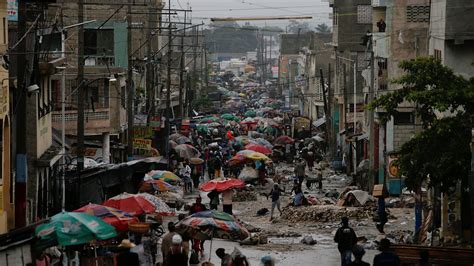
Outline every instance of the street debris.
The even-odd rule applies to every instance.
[[[345,216],[355,220],[370,218],[372,217],[372,212],[370,208],[345,208],[336,206],[324,205],[312,205],[314,206],[297,207],[299,208],[292,207],[288,207],[284,208],[283,213],[280,219],[287,220],[293,222],[337,222],[341,220],[341,218]]]
[[[257,199],[257,193],[253,191],[243,190],[239,191],[238,191],[233,195],[232,200],[235,202],[252,201],[256,201]]]
[[[308,235],[307,235],[305,236],[304,236],[302,240],[301,239],[300,243],[308,245],[313,245],[317,244],[317,242],[312,236]]]

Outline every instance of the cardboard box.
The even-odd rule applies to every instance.
[[[386,197],[387,195],[387,191],[384,185],[382,184],[376,184],[378,185],[374,185],[373,192],[373,196],[376,197]]]

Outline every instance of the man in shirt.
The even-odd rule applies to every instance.
[[[280,213],[280,217],[282,213],[280,206],[280,200],[281,192],[283,192],[282,188],[281,190],[278,184],[274,184],[274,186],[271,191],[270,194],[272,201],[271,212],[271,216],[270,221],[274,220],[273,219],[273,215],[275,207],[277,207],[277,208]]]
[[[400,264],[400,260],[398,256],[390,250],[390,241],[385,238],[380,241],[379,250],[382,252],[374,257],[373,265],[376,266],[399,266]]]
[[[189,214],[191,215],[198,212],[206,211],[207,209],[204,204],[200,203],[202,202],[202,199],[199,195],[196,199],[195,203],[190,207]]]
[[[178,234],[175,231],[175,226],[173,222],[169,222],[168,225],[168,230],[169,232],[163,236],[161,248],[163,258],[163,262],[164,260],[166,263],[167,257],[167,255],[170,249],[172,241],[173,236]]]
[[[221,266],[229,266],[231,263],[232,259],[230,254],[225,253],[225,249],[223,248],[218,248],[215,253],[221,260]]]
[[[341,222],[341,227],[337,231],[335,235],[334,240],[338,245],[338,249],[340,253],[341,257],[341,266],[348,266],[351,261],[352,254],[352,250],[354,246],[357,242],[357,237],[353,229],[349,225],[349,219],[346,217],[342,217]]]
[[[305,172],[306,164],[305,160],[303,158],[299,158],[296,163],[294,167],[294,171],[295,175],[298,180],[300,186],[301,186],[305,176]]]

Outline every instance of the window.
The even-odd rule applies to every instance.
[[[357,23],[360,24],[372,24],[372,6],[370,5],[358,5],[357,8]]]
[[[52,101],[52,103],[54,112],[55,111],[60,111],[61,109],[61,84],[60,80],[51,80]]]
[[[420,23],[429,23],[430,21],[430,6],[407,6],[406,9],[406,20],[407,22]]]
[[[414,124],[414,114],[411,112],[397,112],[394,116],[394,124],[397,125],[410,125]]]
[[[442,51],[437,49],[434,49],[434,58],[437,60],[442,61]]]
[[[97,81],[94,86],[94,84],[89,85],[85,90],[85,96],[87,104],[87,108],[89,109],[108,108],[109,106],[109,87],[107,79],[102,81]]]
[[[91,29],[86,29],[84,32],[84,53],[86,56],[97,55],[101,55],[114,56],[114,33],[113,29],[103,29],[99,30]]]
[[[58,58],[61,56],[62,50],[62,38],[61,33],[52,33],[50,34],[44,35],[42,36],[42,40],[40,46],[40,50],[44,52],[55,52],[51,54],[53,58]]]

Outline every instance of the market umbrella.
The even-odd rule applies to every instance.
[[[267,156],[261,153],[253,151],[252,153],[244,154],[244,156],[255,161],[259,161],[261,160],[266,161],[271,160]]]
[[[72,212],[64,212],[64,211],[51,217],[49,222],[39,225],[35,230],[35,235],[40,239],[37,243],[36,248],[40,250],[53,246],[59,245],[64,246],[78,245],[87,243],[93,240],[103,240],[112,238],[118,236],[113,226],[101,220],[101,219],[86,213]]]
[[[174,141],[178,144],[180,144],[191,143],[191,142],[190,138],[189,138],[185,136],[181,136],[179,137]]]
[[[192,158],[189,160],[191,164],[195,165],[199,165],[205,162],[204,161],[204,160],[200,158],[196,157],[194,158]]]
[[[186,234],[196,239],[206,240],[204,239],[220,238],[234,240],[242,240],[248,237],[250,234],[246,228],[233,216],[226,213],[214,210],[210,210],[196,213],[185,218],[176,224],[177,232],[181,234]]]
[[[245,146],[246,151],[247,150],[251,150],[254,151],[267,155],[272,153],[272,150],[262,145],[256,144],[249,144]]]
[[[175,133],[170,135],[169,134],[169,139],[175,141],[179,138],[185,136],[179,133]]]
[[[128,224],[131,222],[139,222],[138,218],[133,216],[130,214],[121,210],[111,207],[95,204],[90,203],[86,205],[74,211],[74,212],[85,213],[92,215],[101,219],[105,222],[115,227],[119,231],[128,231]]]
[[[109,199],[103,203],[103,205],[111,207],[125,211],[135,216],[145,214],[149,214],[155,212],[155,207],[152,202],[140,195],[125,193],[123,193]]]
[[[235,121],[236,118],[237,120],[237,117],[235,115],[228,113],[224,114],[223,115],[222,113],[221,118],[226,120]]]
[[[221,126],[221,124],[217,122],[211,122],[213,123],[209,123],[208,126],[211,127],[217,127]]]
[[[279,145],[292,144],[294,141],[295,140],[291,138],[291,137],[283,135],[279,137],[274,140],[274,144],[281,144]]]
[[[214,179],[204,183],[199,187],[200,190],[208,192],[215,190],[219,191],[220,192],[231,189],[237,188],[241,188],[245,187],[245,183],[242,181],[238,179],[232,178],[224,178],[222,179]]]
[[[174,149],[174,147],[175,147],[179,144],[175,142],[176,141],[170,140],[169,141],[169,146]]]
[[[206,117],[199,120],[199,123],[207,123],[218,122],[219,120],[219,118],[218,117],[210,116],[208,117]]]
[[[166,182],[171,184],[175,184],[181,181],[181,178],[179,177],[175,174],[169,171],[159,170],[153,170],[145,175],[145,180],[154,179],[158,179]]]
[[[151,179],[142,182],[139,189],[140,192],[152,192],[156,191],[159,192],[163,192],[171,190],[176,191],[177,189],[176,187],[162,180],[158,179],[158,180]]]
[[[179,144],[181,145],[177,145],[174,149],[181,158],[186,159],[190,159],[196,157],[200,157],[201,154],[200,153],[196,148],[191,145],[187,144]]]
[[[244,155],[242,154],[238,154],[234,156],[227,162],[229,166],[234,166],[241,165],[252,162],[252,160],[251,160]]]
[[[160,198],[156,196],[152,195],[148,193],[139,193],[141,194],[136,194],[143,197],[152,203],[155,207],[155,213],[165,216],[171,216],[175,215],[175,211],[174,211]]]
[[[255,142],[260,145],[264,146],[270,149],[274,148],[273,147],[273,145],[267,140],[263,138],[258,138],[254,140],[256,141]]]
[[[256,115],[256,111],[254,110],[249,110],[245,112],[244,115],[246,117],[255,117]]]

